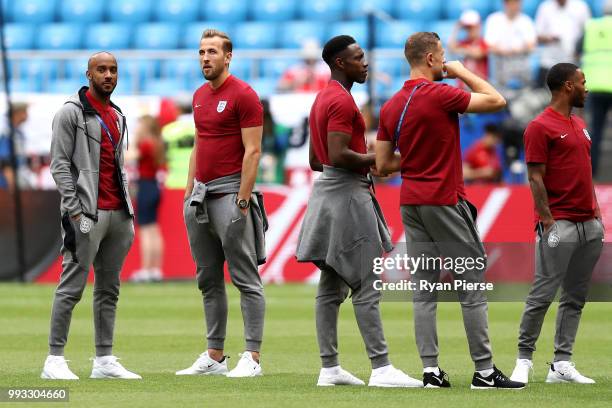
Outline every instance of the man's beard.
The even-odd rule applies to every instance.
[[[105,90],[102,86],[97,85],[96,83],[92,83],[93,88],[94,88],[99,95],[104,96],[110,96],[114,90],[116,86],[116,83],[110,91]]]

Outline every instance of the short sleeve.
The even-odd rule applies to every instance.
[[[469,104],[472,95],[468,92],[458,88],[444,84],[439,85],[436,85],[440,104],[444,110],[448,112],[463,113],[465,112]]]
[[[350,102],[347,98],[340,97],[336,97],[330,104],[328,108],[328,116],[327,133],[334,132],[339,132],[351,135],[353,131],[354,107],[351,100]]]
[[[263,107],[256,92],[251,88],[249,87],[242,92],[238,101],[238,115],[240,127],[241,129],[246,128],[262,126],[263,124]]]
[[[527,43],[536,43],[537,39],[537,35],[535,26],[534,25],[533,21],[530,17],[525,15],[524,18],[523,22],[524,38]]]
[[[393,135],[389,131],[388,127],[384,124],[388,121],[389,110],[386,104],[382,108],[380,113],[379,124],[377,135],[377,140],[386,141],[393,141]]]
[[[546,133],[542,126],[535,122],[531,122],[527,127],[524,133],[525,157],[526,163],[546,163],[548,156],[548,138]]]

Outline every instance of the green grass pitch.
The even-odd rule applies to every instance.
[[[38,378],[47,352],[48,323],[54,287],[49,285],[0,284],[0,387],[32,387],[67,386],[70,391],[70,402],[63,405],[77,407],[151,407],[162,406],[185,407],[407,407],[535,407],[548,405],[558,407],[609,407],[612,403],[612,352],[612,303],[589,303],[585,308],[573,357],[580,371],[598,381],[596,385],[544,384],[547,366],[552,356],[552,341],[556,303],[551,309],[544,325],[535,358],[535,371],[532,383],[523,391],[473,391],[469,389],[473,368],[468,352],[459,305],[455,303],[440,303],[438,315],[441,367],[450,374],[452,389],[373,389],[366,387],[315,387],[319,366],[314,324],[314,286],[302,285],[266,286],[267,311],[262,359],[263,377],[251,379],[233,379],[214,377],[176,377],[174,372],[190,365],[205,348],[202,302],[194,282],[145,285],[123,285],[120,299],[115,337],[115,352],[127,368],[143,375],[143,381],[88,380],[93,352],[93,332],[91,286],[75,310],[66,355],[74,372],[82,378],[76,382],[45,381]],[[404,302],[383,302],[382,309],[385,332],[393,364],[413,376],[421,377],[421,368],[414,341],[411,304]],[[509,375],[514,365],[517,330],[523,304],[495,302],[489,305],[489,324],[496,365]],[[339,349],[342,366],[367,382],[370,370],[349,299],[341,309]],[[230,309],[226,353],[230,355],[230,367],[234,366],[243,347],[242,328],[238,292],[229,286]],[[34,403],[35,407],[59,407],[60,403]],[[25,407],[26,402],[14,406]]]

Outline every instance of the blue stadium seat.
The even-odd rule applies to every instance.
[[[245,21],[247,16],[247,2],[242,0],[222,0],[218,1],[208,1],[203,5],[202,12],[202,20],[217,21],[238,22]]]
[[[599,17],[603,16],[603,7],[606,0],[587,0],[587,2],[590,7],[593,17]]]
[[[104,2],[92,0],[61,0],[60,13],[60,20],[65,22],[72,23],[76,22],[83,23],[96,23],[102,21],[104,10]]]
[[[261,100],[262,99],[267,98],[271,96],[276,93],[277,85],[277,79],[273,78],[260,78],[253,80],[249,83]]]
[[[72,58],[64,62],[64,74],[65,78],[72,79],[81,79],[86,80],[86,74],[87,68],[88,58]]]
[[[270,22],[249,22],[245,23],[239,24],[234,29],[233,43],[236,48],[275,48],[277,41],[277,27],[276,23]]]
[[[416,20],[424,22],[428,22],[435,21],[442,18],[442,0],[412,0],[408,1],[398,1],[396,4],[396,15],[398,19],[412,20]]]
[[[12,21],[35,24],[42,23],[48,23],[54,21],[56,8],[57,0],[15,0],[9,9],[12,17]]]
[[[390,15],[393,13],[393,0],[353,0],[348,3],[347,11],[348,17],[352,19],[356,19],[363,18],[367,12],[372,11],[380,11]]]
[[[12,50],[20,50],[33,48],[35,39],[34,32],[34,26],[29,24],[15,23],[10,23],[5,26],[5,41],[7,49]]]
[[[308,20],[327,21],[339,21],[344,17],[346,8],[346,0],[312,0],[310,1],[301,1],[299,5],[299,12],[301,17]]]
[[[263,74],[263,77],[278,79],[287,69],[293,65],[297,64],[301,60],[294,58],[271,58],[267,59],[263,59],[261,62],[260,72]]]
[[[351,21],[349,22],[339,22],[332,24],[328,33],[328,39],[332,38],[339,35],[349,35],[355,38],[355,39],[361,46],[365,48],[367,44],[367,24],[363,21]]]
[[[454,0],[445,2],[443,7],[446,20],[447,19],[452,19],[457,20],[460,16],[463,11],[471,9],[477,11],[483,20],[490,13],[491,9],[491,4],[489,0]]]
[[[193,49],[198,49],[201,37],[205,29],[215,29],[224,32],[232,38],[232,23],[227,22],[211,21],[205,22],[197,22],[191,23],[186,26],[182,36],[182,38],[180,46],[184,48]]]
[[[250,2],[251,6],[250,13],[254,20],[259,21],[278,21],[278,22],[290,20],[294,18],[296,13],[296,0],[259,0]]]
[[[135,82],[132,77],[120,75],[120,76],[115,89],[113,92],[113,97],[116,95],[133,95],[139,91],[135,86]]]
[[[382,58],[376,58],[375,63],[375,69],[379,72],[384,73],[394,78],[400,76],[402,71],[403,65],[407,65],[406,59],[402,58],[380,57]]]
[[[377,22],[376,27],[376,46],[384,48],[403,48],[408,37],[412,34],[421,30],[422,24],[418,21],[394,21],[392,22]]]
[[[195,58],[175,58],[162,61],[161,68],[161,78],[184,78],[190,81],[203,77],[198,58],[194,57]]]
[[[110,4],[108,6],[110,21],[116,22],[135,23],[142,23],[147,22],[150,20],[152,12],[152,0],[110,0]]]
[[[102,23],[91,25],[88,27],[85,40],[85,48],[94,49],[116,50],[129,48],[132,29],[131,25],[122,23]]]
[[[160,64],[159,60],[147,59],[124,58],[126,59],[119,58],[118,63],[119,75],[120,79],[126,77],[134,78],[135,81],[138,80],[140,85],[159,76],[160,69],[159,68]]]
[[[43,25],[39,28],[37,38],[37,48],[44,50],[65,50],[81,48],[83,28],[80,24],[60,23],[56,24],[49,24]]]
[[[449,40],[456,25],[456,20],[440,20],[430,25],[428,29],[438,34],[442,42],[443,46],[447,46]]]
[[[16,79],[9,82],[9,88],[10,92],[15,93],[33,93],[40,92],[41,88],[41,82],[36,79]]]
[[[192,22],[198,19],[200,11],[200,2],[191,0],[164,0],[157,2],[154,11],[155,20],[162,22],[168,22],[187,23]]]
[[[143,49],[173,49],[178,48],[179,42],[179,35],[180,29],[178,24],[170,23],[146,23],[137,26],[135,35],[134,48]]]
[[[50,59],[29,59],[17,60],[10,60],[9,67],[12,78],[16,80],[27,79],[34,81],[39,80],[47,81],[56,79],[58,74],[60,64],[58,60]]]
[[[319,44],[323,44],[325,37],[325,27],[324,23],[316,21],[290,21],[281,25],[281,34],[279,35],[281,43],[280,46],[284,48],[301,48],[305,40],[316,40]]]
[[[44,91],[51,93],[70,95],[74,94],[83,86],[88,86],[88,80],[84,77],[80,79],[61,79],[47,82],[44,87]]]
[[[182,78],[166,78],[162,79],[158,79],[146,81],[143,88],[143,94],[151,95],[168,96],[173,96],[183,92],[187,92],[187,82]]]
[[[230,72],[236,77],[246,81],[250,80],[256,67],[256,66],[253,60],[244,58],[239,58],[233,57],[230,63]]]

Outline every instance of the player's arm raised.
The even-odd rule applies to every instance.
[[[329,159],[332,166],[352,170],[358,170],[367,167],[372,167],[375,163],[375,153],[370,153],[362,154],[354,151],[349,148],[349,144],[351,140],[351,135],[341,132],[329,132],[327,139]]]
[[[529,185],[533,196],[536,208],[542,222],[544,229],[546,233],[555,222],[551,213],[548,201],[547,193],[543,179],[546,173],[546,165],[543,163],[527,163]]]
[[[261,147],[263,130],[263,126],[259,126],[255,127],[243,128],[241,130],[242,141],[245,149],[242,165],[241,182],[237,199],[249,201],[253,190],[256,179],[259,162],[261,154]],[[242,211],[246,213],[247,209]]]
[[[465,112],[480,113],[501,111],[506,105],[506,100],[493,86],[486,81],[463,66],[462,62],[456,61],[445,62],[445,69],[447,74],[447,78],[457,78],[462,80],[472,91],[469,104]]]

